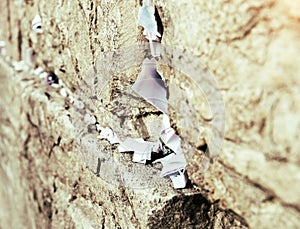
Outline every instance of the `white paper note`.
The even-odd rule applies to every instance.
[[[149,1],[143,1],[143,5],[144,6],[140,7],[138,15],[138,24],[142,26],[144,28],[144,32],[143,33],[149,41],[151,41],[157,39],[157,37],[161,37],[161,35],[157,30],[157,23],[154,16],[155,10],[154,5],[151,4],[150,6]]]
[[[147,160],[151,160],[151,153],[153,150],[153,149],[157,147],[157,144],[153,142],[144,141],[142,138],[135,139],[131,138],[127,138],[124,142],[121,142],[118,148],[119,152],[134,152],[133,157],[133,162],[142,163],[146,163]]]
[[[36,15],[33,20],[32,23],[32,29],[37,33],[43,33],[42,25],[42,21],[40,15]]]
[[[136,81],[133,85],[132,88],[134,91],[159,110],[166,114],[168,113],[168,109],[167,92],[165,84],[161,77],[156,70],[156,61],[157,60],[153,59],[150,60],[146,58],[143,62],[142,69],[141,73],[138,76]]]
[[[170,175],[170,179],[172,180],[173,185],[175,189],[185,188],[187,183],[187,175],[185,170],[181,171],[180,171],[172,175]]]
[[[111,145],[112,144],[116,144],[121,142],[120,141],[117,136],[113,131],[113,130],[107,127],[105,128],[100,128],[101,132],[99,136],[97,137],[100,139],[105,139],[109,141]]]

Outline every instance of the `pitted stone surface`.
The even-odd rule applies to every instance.
[[[97,62],[104,58],[106,54],[121,47],[133,45],[142,40],[141,31],[137,24],[139,1],[1,1],[0,7],[2,11],[0,37],[7,45],[7,53],[12,59],[1,57],[1,145],[0,226],[6,228],[29,227],[121,228],[144,227],[226,228],[260,228],[281,227],[296,228],[300,223],[299,176],[300,171],[299,144],[299,76],[300,72],[299,13],[300,1],[257,0],[253,1],[236,0],[228,1],[167,1],[157,0],[156,4],[164,27],[162,43],[191,51],[214,76],[225,101],[226,117],[224,144],[213,164],[206,171],[203,162],[204,143],[208,141],[211,112],[204,96],[196,92],[195,85],[180,71],[161,66],[159,70],[171,87],[169,100],[173,105],[169,110],[172,124],[181,137],[185,151],[194,157],[189,161],[188,172],[193,184],[187,190],[175,191],[169,182],[159,181],[155,187],[146,191],[114,186],[97,176],[97,153],[90,157],[83,159],[74,134],[72,105],[54,89],[27,73],[16,73],[4,61],[23,60],[28,64],[27,49],[34,50],[34,66],[40,66],[49,71],[54,71],[66,86],[67,92],[76,97],[97,70]],[[114,75],[108,75],[101,91],[102,101],[94,102],[93,113],[103,125],[111,126],[122,136],[143,137],[155,140],[155,132],[159,128],[158,121],[161,117],[152,106],[139,99],[132,110],[127,105],[128,97],[121,95],[135,80],[140,68],[135,67]],[[133,166],[142,177],[144,171],[130,162],[130,155],[117,155],[113,147],[103,141],[97,150],[113,155],[120,165]],[[31,28],[31,21],[37,13],[42,17],[44,34],[36,34]],[[181,120],[187,109],[191,110],[188,123]],[[131,110],[122,125],[122,110]]]

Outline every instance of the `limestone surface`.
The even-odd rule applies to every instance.
[[[0,139],[0,228],[203,228],[297,228],[300,223],[300,158],[299,154],[300,100],[299,92],[300,58],[300,1],[252,0],[200,1],[156,0],[158,30],[162,36],[162,56],[158,61],[158,70],[168,86],[169,114],[172,126],[180,137],[188,163],[187,171],[190,179],[187,189],[175,190],[170,181],[158,177],[161,167],[154,165],[139,165],[131,162],[132,155],[118,153],[117,148],[106,141],[97,139],[97,131],[83,122],[85,114],[94,115],[102,126],[112,128],[120,138],[134,137],[156,142],[161,126],[162,114],[132,91],[131,87],[141,69],[140,64],[145,57],[149,57],[148,44],[137,21],[141,1],[102,0],[76,1],[0,1],[0,40],[6,44],[0,47]],[[33,71],[39,67],[45,71],[55,73],[69,96],[64,98],[59,89],[49,85]],[[42,34],[32,29],[32,21],[37,14],[41,16]]]

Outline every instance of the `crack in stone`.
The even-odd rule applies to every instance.
[[[42,146],[42,138],[39,127],[38,125],[34,124],[30,117],[30,114],[28,113],[26,113],[27,119],[29,123],[33,128],[37,130],[39,138],[39,140]]]
[[[219,160],[218,162],[226,169],[227,169],[235,174],[239,177],[244,179],[250,186],[254,187],[260,190],[265,193],[267,197],[261,202],[266,202],[267,199],[269,199],[269,201],[273,201],[277,200],[281,205],[295,210],[298,212],[300,212],[300,208],[296,205],[292,204],[289,204],[285,202],[270,189],[257,182],[252,180],[247,176],[237,171],[232,167]]]
[[[52,154],[54,148],[60,145],[61,140],[61,136],[59,136],[56,143],[53,144],[50,149],[48,154],[48,158],[50,158]]]
[[[7,12],[8,29],[8,39],[11,43],[12,39],[12,32],[11,27],[12,29],[11,22],[10,7],[10,0],[6,0]]]
[[[18,31],[18,38],[17,36],[18,44],[18,59],[21,60],[22,60],[22,35],[21,26],[21,22],[19,19],[17,23]]]

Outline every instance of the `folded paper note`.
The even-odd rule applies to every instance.
[[[138,17],[138,24],[142,26],[144,29],[144,30],[143,34],[147,36],[145,37],[150,41],[157,39],[157,37],[161,37],[161,35],[157,30],[157,23],[154,16],[155,10],[154,5],[150,4],[149,5],[149,1],[143,1],[143,5],[144,6],[140,7]]]
[[[157,160],[152,163],[161,162],[163,166],[163,168],[161,172],[161,177],[167,177],[181,170],[185,170],[186,166],[186,160],[183,153],[177,154],[173,153],[173,154],[168,155],[165,157]]]
[[[182,153],[183,153],[181,147],[181,142],[180,138],[175,132],[175,131],[170,125],[169,117],[166,115],[164,115],[163,119],[161,135],[160,134],[160,138],[165,145],[177,154]]]
[[[152,142],[145,141],[141,138],[135,139],[131,138],[129,138],[124,141],[125,142],[121,142],[118,148],[119,150],[119,152],[134,152],[133,157],[133,162],[142,163],[146,163],[147,160],[151,160],[151,152],[157,148],[157,144]]]
[[[97,137],[100,139],[105,139],[109,141],[111,145],[112,144],[120,143],[120,141],[117,136],[113,131],[113,130],[107,127],[106,128],[100,127],[100,129],[101,131],[99,136]]]
[[[143,62],[142,66],[142,70],[138,76],[136,82],[133,84],[132,89],[138,94],[159,110],[166,114],[168,113],[168,109],[167,92],[165,84],[161,77],[156,70],[156,61],[157,60],[153,59],[150,60],[146,58]]]

